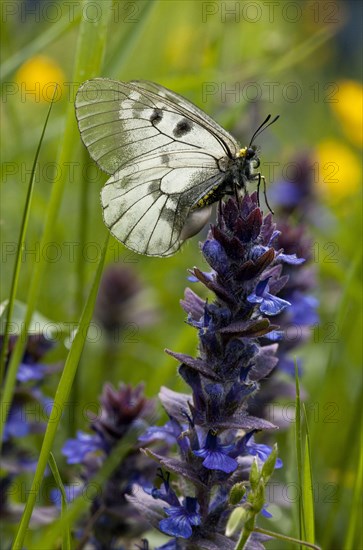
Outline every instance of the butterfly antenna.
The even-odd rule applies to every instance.
[[[269,121],[271,117],[271,114],[269,114],[264,121],[257,129],[253,135],[250,142],[249,147],[252,145],[255,139],[261,132],[265,130],[270,126],[277,121],[280,116],[280,115],[275,116],[275,117],[272,121],[269,122]],[[267,124],[268,122],[270,123],[268,124]]]
[[[262,127],[268,122],[271,117],[271,115],[270,113],[261,125],[260,123],[260,125],[254,133],[250,141],[249,147],[250,146],[251,146],[255,138],[259,132]]]

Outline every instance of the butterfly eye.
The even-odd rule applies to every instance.
[[[246,153],[246,158],[247,160],[251,160],[254,157],[256,152],[255,148],[251,147],[248,147]]]

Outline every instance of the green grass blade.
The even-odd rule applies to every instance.
[[[361,496],[363,480],[363,460],[362,445],[358,452],[360,453],[358,470],[354,486],[354,491],[352,501],[351,510],[346,538],[344,546],[345,549],[358,548],[359,543],[362,547],[362,520],[361,522],[362,514],[362,496]]]
[[[63,483],[55,460],[54,456],[52,452],[50,452],[48,463],[57,486],[60,492],[61,496],[61,517],[64,518],[67,510],[67,499]],[[71,550],[71,541],[69,525],[67,523],[65,519],[63,522],[62,549],[65,550]]]
[[[74,77],[73,82],[80,83],[87,79],[99,74],[103,63],[107,40],[109,25],[112,12],[112,0],[102,0],[102,7],[101,12],[102,16],[97,21],[93,22],[82,20],[79,33],[79,39],[74,72]],[[94,5],[94,1],[90,0],[83,0],[83,10],[85,14],[87,10],[87,5]],[[71,110],[71,115],[74,129],[75,121],[74,107],[72,103]],[[78,130],[77,132],[77,141],[78,139]]]
[[[303,484],[303,471],[302,448],[302,436],[301,413],[301,406],[300,391],[299,380],[298,367],[295,361],[295,370],[296,392],[296,401],[295,424],[295,437],[296,457],[298,480],[298,485],[300,489],[299,494],[300,496],[298,501],[299,513],[299,538],[301,539],[305,538],[305,529],[303,524],[304,512],[303,505],[303,501],[301,497],[301,492]]]
[[[55,90],[48,111],[35,155],[31,171],[21,225],[20,232],[16,254],[14,269],[11,285],[9,300],[7,305],[3,344],[2,346],[0,360],[0,387],[2,384],[4,375],[5,359],[7,354],[9,339],[9,332],[14,310],[15,298],[17,293],[18,287],[22,253],[25,244],[25,240],[29,219],[33,193],[35,182],[35,174],[41,148],[55,97],[57,86],[55,86]],[[1,397],[3,403],[10,405],[16,378],[18,363],[11,362],[7,373],[6,382]],[[0,447],[2,441],[3,431],[7,415],[2,413],[0,421]]]
[[[102,16],[96,24],[84,19],[81,24],[73,78],[73,82],[80,82],[84,76],[84,70],[91,65],[96,69],[102,62],[106,39],[109,19],[111,12],[112,0],[103,0]],[[28,306],[22,329],[13,351],[9,367],[12,377],[7,376],[7,383],[4,389],[4,404],[6,408],[1,418],[0,430],[2,435],[14,388],[17,369],[23,355],[27,339],[28,330],[36,305],[40,288],[46,265],[45,255],[40,255],[39,261],[34,268],[27,300]],[[48,207],[46,219],[39,250],[44,250],[51,239],[54,229],[66,182],[66,171],[63,171],[61,177],[55,179]],[[63,166],[72,159],[74,150],[79,139],[74,114],[74,101],[69,102],[66,118],[66,124],[61,147],[57,160],[57,166]],[[93,2],[90,0],[85,0],[83,5],[86,9],[86,5]]]
[[[93,24],[82,24],[80,28],[78,53],[76,58],[76,62],[73,81],[80,83],[87,79],[100,75],[107,43],[107,33],[113,9],[113,4],[112,0],[107,0],[102,2],[101,12],[103,16],[101,21]],[[88,212],[87,183],[84,171],[82,172],[80,190],[79,232],[78,236],[81,248],[86,241],[87,231],[87,216]],[[84,260],[81,255],[76,264],[76,293],[75,300],[77,309],[80,310],[83,294],[84,285],[86,276],[85,271]],[[72,130],[74,135],[79,136],[75,123],[74,107],[72,103],[72,108],[68,119],[69,125]],[[78,401],[78,396],[79,390],[77,377],[76,377],[72,391],[71,401]],[[86,9],[87,4],[95,4],[90,0],[84,0],[82,9]],[[62,162],[67,159],[67,154],[70,154],[70,150],[64,152]],[[72,421],[69,430],[73,432],[75,427]],[[83,155],[87,155],[86,151]],[[88,159],[88,155],[84,157]]]
[[[288,433],[287,442],[286,470],[286,478],[289,483],[293,483],[298,489],[298,473],[296,465],[297,461],[296,454],[296,428],[295,423],[292,424]],[[291,520],[292,518],[291,533],[297,537],[300,532],[300,528],[301,522],[300,517],[300,513],[297,498],[291,506]]]
[[[310,543],[315,543],[315,525],[314,502],[313,480],[311,466],[311,457],[310,438],[309,434],[305,408],[304,406],[304,414],[307,432],[305,440],[303,472],[303,484],[301,493],[303,502],[304,519],[303,524],[305,528],[305,535],[304,540]]]
[[[60,411],[64,411],[64,406],[68,399],[76,371],[83,349],[87,336],[88,327],[91,320],[100,280],[102,273],[109,237],[109,233],[104,244],[103,250],[89,295],[80,320],[79,325],[70,349],[55,396],[54,402],[47,426],[45,435],[39,457],[38,463],[22,518],[13,546],[13,550],[21,550],[32,513],[35,504],[38,491],[42,481],[51,450],[61,417]]]
[[[148,0],[137,4],[139,10],[138,19],[136,24],[126,26],[125,34],[121,38],[119,42],[115,46],[112,54],[108,57],[108,61],[105,67],[105,74],[113,73],[117,75],[121,74],[125,62],[130,56],[135,49],[142,34],[147,25],[150,16],[157,2]]]
[[[80,247],[82,250],[86,242],[89,225],[89,196],[88,189],[89,183],[85,173],[82,170],[82,177],[80,183],[79,193],[78,228],[77,227],[78,235],[78,242],[80,243]],[[86,278],[86,266],[83,255],[79,253],[77,260],[77,271],[76,300],[77,314],[80,314],[84,301],[84,297]],[[89,157],[87,150],[83,149],[80,156],[82,164],[86,165]]]

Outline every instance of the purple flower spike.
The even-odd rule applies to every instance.
[[[158,395],[170,421],[163,426],[151,426],[138,440],[140,444],[147,445],[144,456],[152,458],[158,466],[157,483],[148,487],[139,479],[134,480],[131,495],[126,497],[151,524],[173,538],[157,550],[176,550],[180,548],[219,548],[233,550],[236,541],[226,536],[226,523],[231,512],[231,503],[239,494],[238,486],[233,492],[236,483],[251,481],[250,489],[238,498],[238,505],[252,508],[271,518],[263,505],[261,488],[272,473],[267,465],[257,487],[252,484],[251,466],[257,456],[259,470],[273,452],[268,445],[254,443],[253,433],[274,429],[276,425],[265,419],[266,405],[282,394],[286,387],[275,378],[275,368],[287,363],[286,352],[293,347],[286,334],[292,319],[312,320],[315,302],[306,298],[305,291],[313,277],[304,263],[308,249],[305,245],[296,249],[296,243],[304,243],[303,233],[287,228],[277,229],[271,214],[263,217],[256,192],[251,196],[247,194],[243,197],[219,203],[217,218],[201,248],[204,259],[212,269],[210,274],[194,266],[189,280],[202,284],[209,294],[206,300],[188,288],[181,304],[187,315],[187,322],[198,332],[198,352],[194,357],[181,352],[165,351],[179,362],[178,373],[191,390],[186,394],[163,387]],[[247,542],[247,547],[262,550],[265,538],[254,532]],[[306,337],[307,332],[304,327],[299,340]],[[277,459],[276,468],[282,468],[282,461]],[[183,501],[186,487],[190,496]],[[273,324],[269,317],[279,315]],[[162,517],[161,510],[165,505],[166,516]]]
[[[282,299],[269,293],[269,286],[268,282],[270,278],[270,277],[264,280],[259,282],[256,287],[256,291],[248,296],[247,299],[250,303],[256,304],[260,304],[259,310],[269,316],[273,316],[278,314],[282,312],[286,307],[292,305],[287,301]]]
[[[237,461],[226,454],[233,449],[233,445],[223,445],[218,442],[218,437],[211,432],[209,432],[206,439],[204,447],[199,450],[193,452],[196,456],[204,458],[203,465],[206,468],[210,470],[218,470],[226,473],[230,473],[236,470],[238,466]]]
[[[278,259],[283,262],[292,265],[299,265],[305,262],[305,259],[303,258],[298,258],[296,254],[284,254],[282,253],[278,255]]]
[[[90,453],[98,451],[103,450],[103,443],[99,435],[93,435],[78,431],[77,434],[77,438],[73,439],[69,439],[65,444],[62,449],[62,453],[67,457],[67,464],[74,464],[81,463],[86,455]]]
[[[9,413],[6,425],[5,426],[3,439],[6,441],[11,437],[23,437],[27,435],[30,431],[29,423],[27,422],[25,413],[22,407],[16,405],[12,407]]]
[[[211,267],[218,273],[223,274],[227,271],[228,262],[228,258],[225,251],[222,246],[219,242],[213,239],[214,240],[206,240],[202,248],[203,254]]]
[[[265,462],[273,450],[268,445],[255,443],[252,438],[247,444],[247,449],[248,453],[259,458],[263,462]],[[281,459],[277,458],[275,466],[275,470],[276,469],[282,468],[283,464]]]
[[[198,512],[198,504],[196,498],[186,497],[184,505],[170,507],[165,509],[165,513],[170,517],[164,519],[159,522],[159,526],[161,531],[172,536],[184,538],[185,539],[190,538],[193,532],[192,527],[200,525],[201,521],[201,518]]]
[[[33,364],[21,363],[18,370],[17,375],[17,381],[23,383],[30,381],[39,381],[43,379],[46,373],[46,369],[43,365],[39,364]]]

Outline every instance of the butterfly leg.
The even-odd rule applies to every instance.
[[[238,188],[236,184],[235,183],[233,187],[234,191],[234,192],[236,203],[240,209],[241,202],[240,199],[240,196],[238,192]]]
[[[260,186],[262,177],[260,171],[257,175],[258,179],[257,188],[257,202],[259,208],[260,206]],[[264,177],[263,179],[265,179]]]
[[[260,177],[258,185],[258,189],[259,189],[259,185],[262,178],[263,182],[263,192],[264,194],[265,202],[268,208],[272,215],[274,215],[274,211],[272,210],[270,206],[267,198],[266,187],[266,181],[264,176],[262,176],[259,174]]]
[[[265,200],[266,205],[271,213],[272,214],[274,215],[274,212],[270,206],[267,198],[266,187],[266,180],[264,176],[259,172],[255,177],[258,179],[257,186],[257,203],[259,208],[260,206],[260,189],[261,181],[263,181],[263,192]]]

